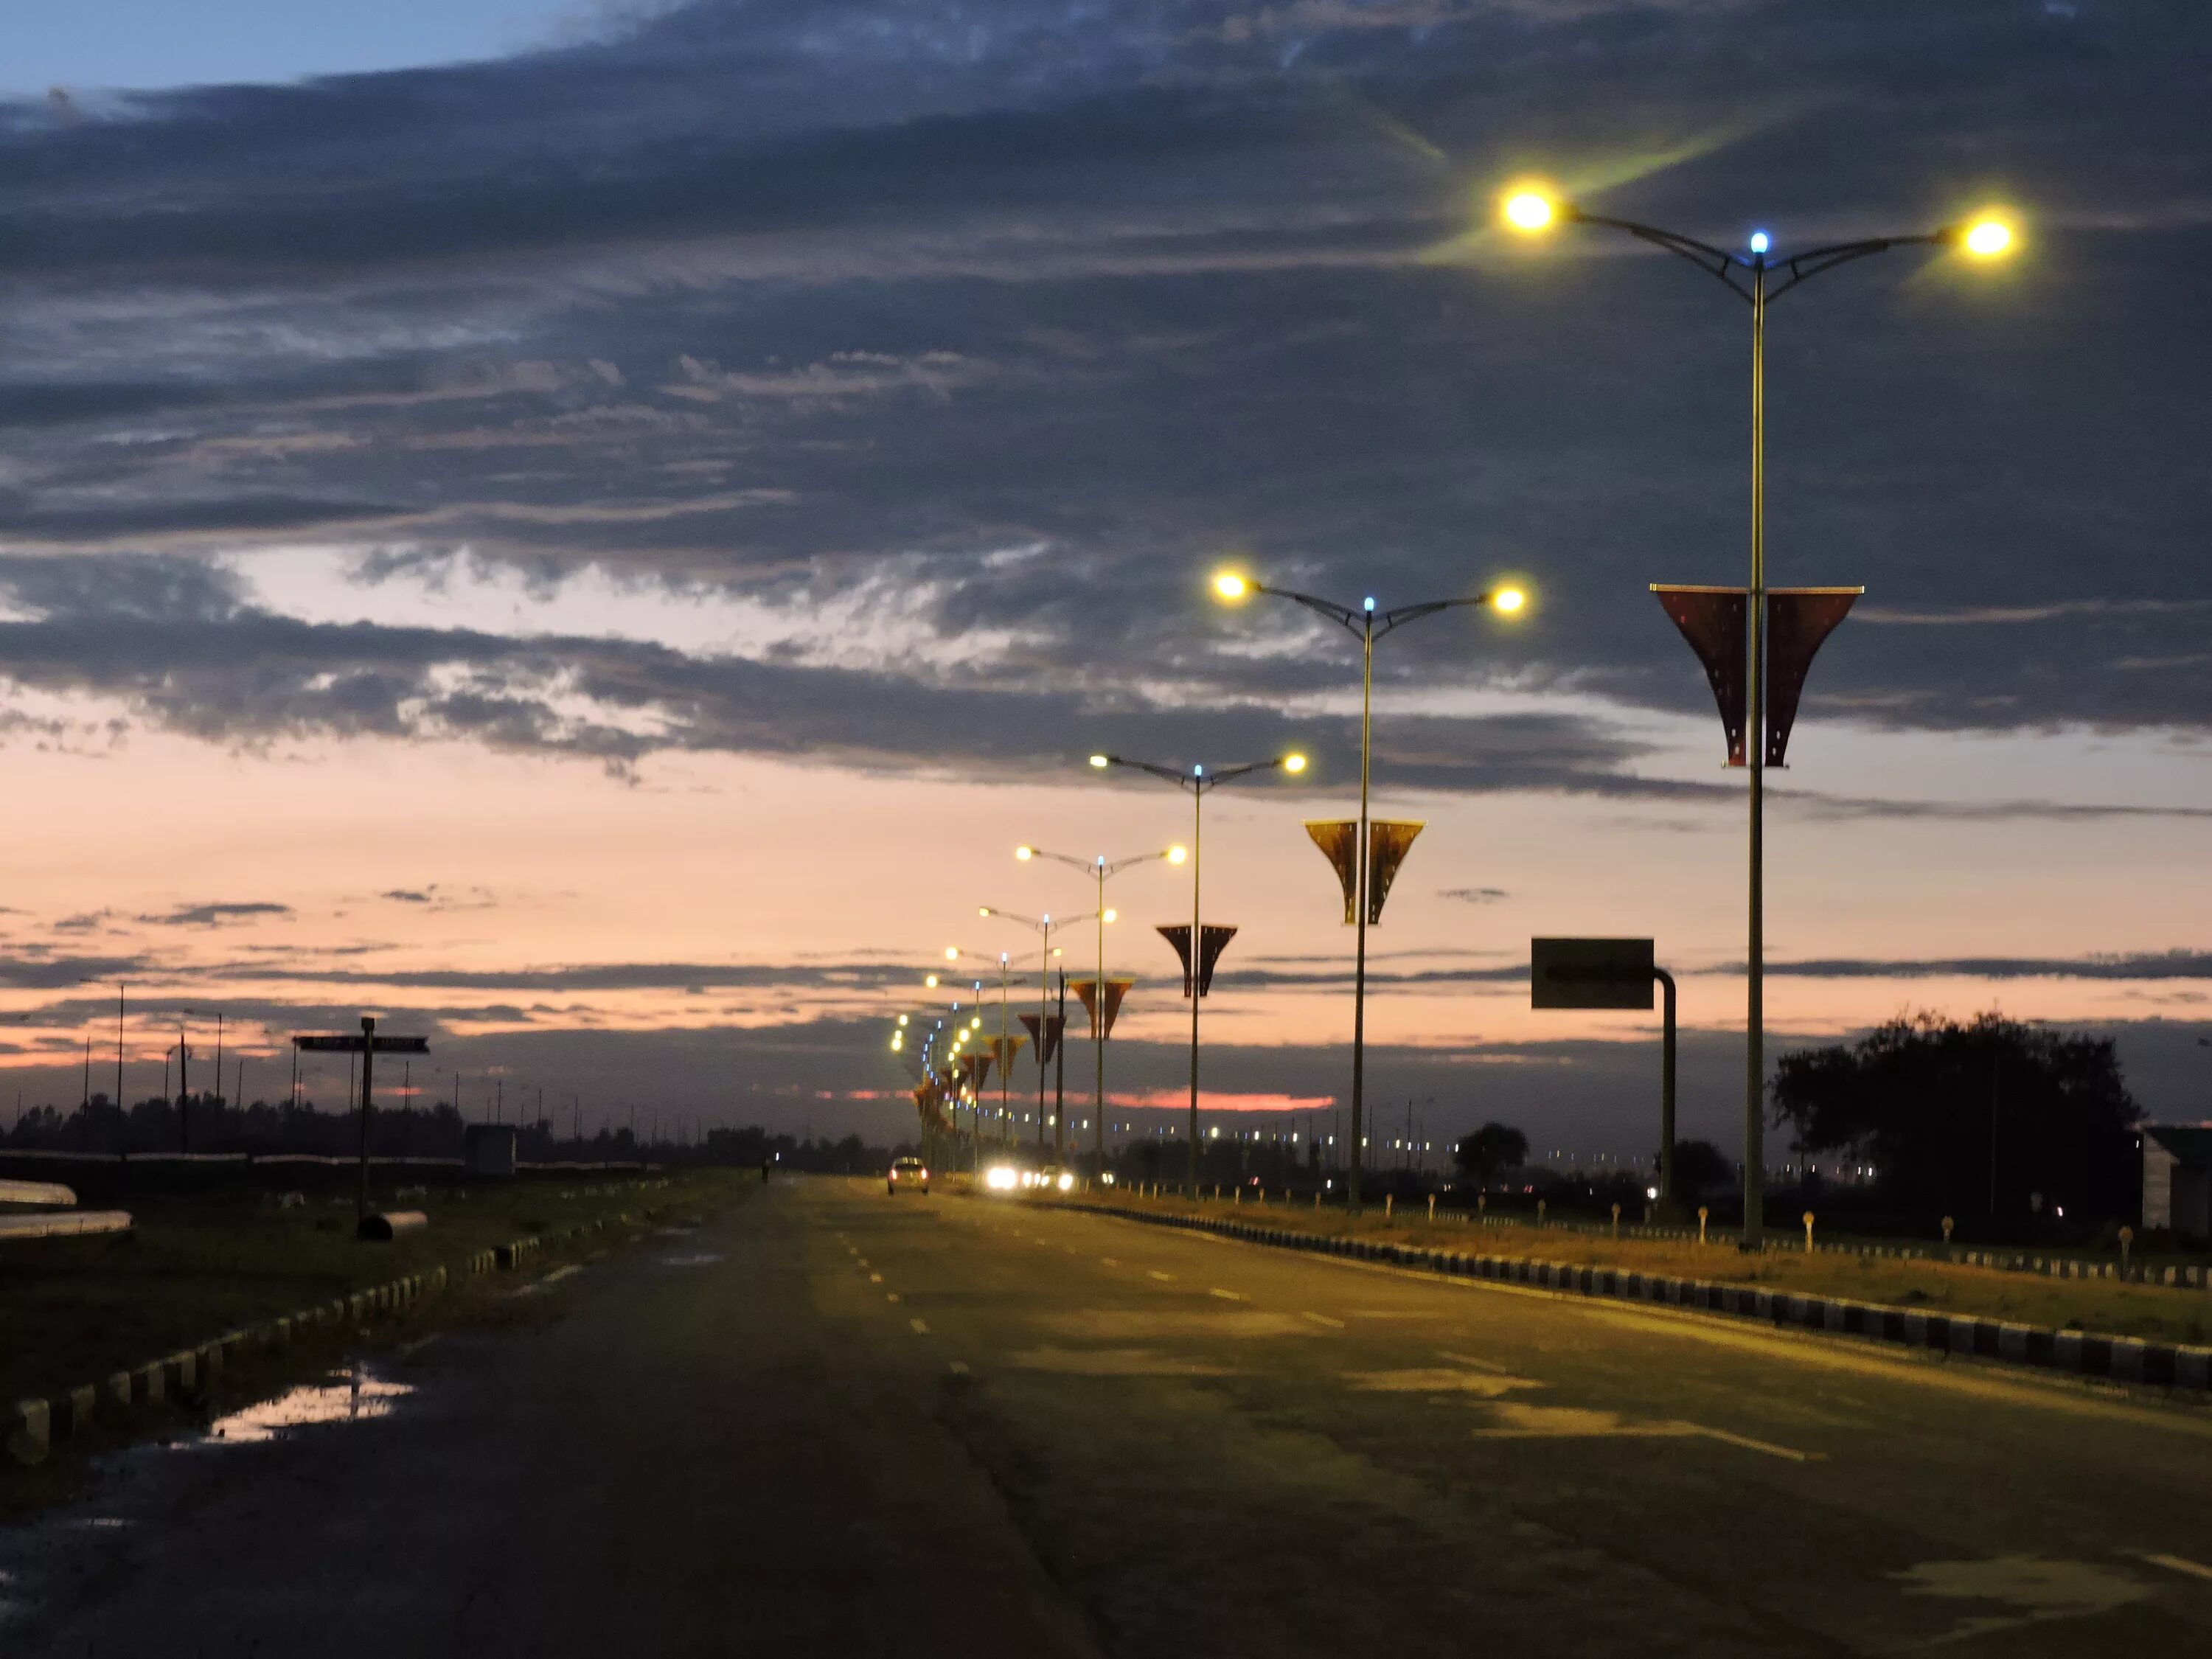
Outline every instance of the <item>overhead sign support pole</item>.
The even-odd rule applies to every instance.
[[[1655,982],[1662,989],[1662,1143],[1657,1186],[1662,1214],[1672,1214],[1676,1202],[1675,1175],[1677,1041],[1677,988],[1673,975],[1656,963],[1654,941],[1648,939],[1535,938],[1531,940],[1531,1006],[1539,1010],[1650,1010]]]
[[[368,1217],[369,1150],[369,1117],[373,1095],[373,1056],[374,1053],[428,1054],[427,1038],[417,1036],[377,1036],[375,1017],[363,1015],[360,1035],[319,1034],[295,1036],[293,1039],[295,1052],[342,1052],[361,1055],[361,1089],[358,1107],[360,1116],[358,1150],[357,1233]]]

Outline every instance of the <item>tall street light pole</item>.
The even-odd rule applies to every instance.
[[[1347,1205],[1351,1214],[1360,1214],[1363,1166],[1364,999],[1370,886],[1370,803],[1371,756],[1371,707],[1374,650],[1377,641],[1409,621],[1455,608],[1488,608],[1505,617],[1519,614],[1527,604],[1523,590],[1508,586],[1474,596],[1427,602],[1378,612],[1375,598],[1367,597],[1358,609],[1299,592],[1267,586],[1232,570],[1217,574],[1212,586],[1218,599],[1233,604],[1256,594],[1291,600],[1343,627],[1360,641],[1363,653],[1359,804],[1355,853],[1355,1000],[1352,1091],[1352,1123],[1347,1172]]]
[[[1306,757],[1297,753],[1208,772],[1204,764],[1194,764],[1188,772],[1102,752],[1089,757],[1093,769],[1124,768],[1142,772],[1190,792],[1193,810],[1193,838],[1190,860],[1193,872],[1192,913],[1188,963],[1191,1006],[1189,1057],[1189,1118],[1188,1179],[1194,1191],[1200,1177],[1200,1009],[1205,987],[1204,934],[1201,915],[1202,808],[1206,794],[1222,785],[1259,771],[1279,769],[1294,775],[1305,770]]]
[[[1932,232],[1831,243],[1791,255],[1775,254],[1766,232],[1754,233],[1744,254],[1725,250],[1685,234],[1628,220],[1589,213],[1538,185],[1510,189],[1501,203],[1506,226],[1524,235],[1541,235],[1562,225],[1583,224],[1623,233],[1686,259],[1748,305],[1751,315],[1751,488],[1750,583],[1746,603],[1747,763],[1748,774],[1747,1046],[1745,1074],[1744,1249],[1760,1249],[1763,1241],[1764,1023],[1764,771],[1765,768],[1769,629],[1765,545],[1765,349],[1767,309],[1771,301],[1830,269],[1896,248],[1916,246],[1958,248],[1983,261],[2011,252],[2016,238],[2006,216],[1992,210]]]
[[[1138,865],[1162,859],[1179,865],[1187,854],[1180,845],[1109,861],[1102,854],[1087,860],[1025,844],[1016,848],[1017,860],[1026,862],[1042,857],[1076,869],[1094,878],[1097,894],[1097,969],[1094,992],[1095,1045],[1094,1146],[1097,1176],[1104,1174],[1103,1069],[1109,1013],[1105,963],[1105,927],[1116,915],[1104,902],[1105,882],[1113,876]]]
[[[1055,918],[1049,915],[1034,917],[996,907],[979,906],[979,914],[982,918],[1011,921],[1038,931],[1042,942],[1039,956],[1040,1006],[1036,1040],[1039,1072],[1038,1087],[1039,1144],[1042,1143],[1042,1127],[1046,1114],[1044,1066],[1051,1017],[1050,999],[1052,963],[1062,951],[1050,943],[1054,930],[1095,918],[1089,915]],[[1054,1162],[1064,1161],[1065,1140],[1064,1113],[1055,1109],[1052,1115]],[[1064,1048],[1065,1030],[1057,1047]]]

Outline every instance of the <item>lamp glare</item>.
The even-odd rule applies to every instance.
[[[1282,763],[1285,771],[1294,774],[1304,772],[1308,763],[1307,757],[1299,753],[1294,752],[1285,757]]]
[[[1249,590],[1249,584],[1247,579],[1238,573],[1225,571],[1217,574],[1212,583],[1218,596],[1224,600],[1232,602],[1240,600],[1246,597]]]
[[[2014,240],[2013,232],[2004,222],[1994,216],[1985,216],[1972,223],[1966,231],[1964,240],[1966,250],[1976,258],[1990,258],[2000,257],[2010,251]]]
[[[1509,587],[1498,591],[1492,598],[1492,603],[1494,609],[1503,614],[1511,615],[1522,610],[1527,601],[1525,592],[1516,587]]]
[[[1104,769],[1110,765],[1110,757],[1102,753],[1095,753],[1089,757],[1089,763],[1093,769]]]
[[[1538,234],[1551,228],[1557,216],[1557,208],[1550,197],[1537,189],[1525,189],[1509,195],[1504,205],[1504,217],[1510,227],[1524,234]]]

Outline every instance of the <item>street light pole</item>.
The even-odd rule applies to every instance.
[[[1591,214],[1535,186],[1520,188],[1505,197],[1501,208],[1507,226],[1526,235],[1546,233],[1559,224],[1585,224],[1621,232],[1686,259],[1749,304],[1752,315],[1751,411],[1752,430],[1750,574],[1746,624],[1747,718],[1745,744],[1748,775],[1747,1011],[1743,1248],[1755,1250],[1763,1243],[1765,1063],[1764,1059],[1764,771],[1765,768],[1768,629],[1765,546],[1765,344],[1769,301],[1832,268],[1902,246],[1957,246],[1984,260],[2010,252],[2015,238],[2004,216],[1992,212],[1929,233],[1867,239],[1822,246],[1791,256],[1771,255],[1770,238],[1763,230],[1750,237],[1747,253],[1740,254],[1672,231],[1625,219]]]
[[[1363,1174],[1364,1005],[1370,882],[1371,699],[1375,644],[1396,629],[1417,618],[1452,609],[1489,607],[1507,617],[1522,611],[1527,595],[1518,587],[1506,586],[1471,597],[1420,603],[1377,613],[1376,599],[1368,596],[1358,610],[1304,592],[1271,586],[1231,571],[1215,577],[1214,590],[1220,599],[1235,603],[1253,593],[1291,600],[1340,625],[1360,641],[1363,653],[1359,804],[1355,853],[1355,998],[1352,1091],[1352,1129],[1347,1173],[1347,1206],[1353,1216],[1361,1213]]]
[[[1204,937],[1201,902],[1202,852],[1202,809],[1206,794],[1223,784],[1259,771],[1279,769],[1292,774],[1302,772],[1307,764],[1304,756],[1292,753],[1273,760],[1248,763],[1209,773],[1204,764],[1194,764],[1188,772],[1102,752],[1090,757],[1091,766],[1101,769],[1119,767],[1143,772],[1190,792],[1193,811],[1193,836],[1190,860],[1193,871],[1192,915],[1187,967],[1190,975],[1189,1118],[1188,1180],[1195,1190],[1200,1171],[1200,1009],[1203,981],[1202,956]]]
[[[1097,971],[1095,983],[1093,1016],[1097,1029],[1095,1048],[1094,1146],[1099,1176],[1104,1172],[1103,1085],[1104,1055],[1108,1024],[1107,984],[1105,968],[1105,927],[1115,915],[1104,903],[1105,883],[1111,876],[1139,864],[1164,859],[1172,863],[1182,863],[1186,850],[1178,846],[1109,861],[1103,854],[1088,860],[1024,844],[1016,848],[1016,859],[1025,862],[1039,857],[1052,860],[1092,876],[1096,883],[1097,934]]]

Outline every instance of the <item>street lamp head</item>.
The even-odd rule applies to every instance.
[[[1496,591],[1491,597],[1492,608],[1502,614],[1510,616],[1516,614],[1523,610],[1527,603],[1527,595],[1524,590],[1511,586]]]
[[[908,1015],[902,1013],[898,1015],[896,1024],[902,1028],[908,1026],[909,1020]]]
[[[1116,921],[1118,913],[1115,909],[1109,908],[1103,912],[1101,919],[1103,922],[1110,924]]]
[[[1113,764],[1113,757],[1103,753],[1094,753],[1089,757],[1089,763],[1093,769],[1104,769]]]
[[[1214,576],[1212,584],[1216,595],[1224,601],[1235,603],[1249,596],[1253,585],[1239,572],[1224,570]]]
[[[1292,752],[1282,757],[1281,765],[1284,770],[1291,774],[1302,773],[1308,766],[1308,758],[1301,753]]]
[[[1167,848],[1166,858],[1171,865],[1180,865],[1188,860],[1188,848],[1177,843]]]
[[[1749,237],[1748,245],[1751,252],[1756,255],[1763,255],[1770,250],[1771,244],[1767,233],[1757,230]]]
[[[1551,189],[1534,182],[1510,187],[1503,198],[1501,213],[1506,226],[1523,235],[1537,235],[1552,230],[1564,216],[1561,204]]]
[[[939,982],[939,976],[933,973],[926,976],[925,985],[927,988],[933,989],[938,988]]]
[[[958,947],[946,946],[944,952],[945,959],[949,962],[953,962],[957,960],[959,954]]]
[[[1015,855],[1019,861],[1029,861],[1034,857],[1036,849],[1026,845],[1018,847],[1015,850]]]
[[[978,910],[979,917],[989,919],[994,914],[993,909],[988,906],[981,906]]]
[[[1966,224],[1957,234],[1958,240],[1968,253],[1978,258],[1985,260],[2001,258],[2014,251],[2015,240],[2014,232],[2005,216],[1995,211],[1984,211]]]

